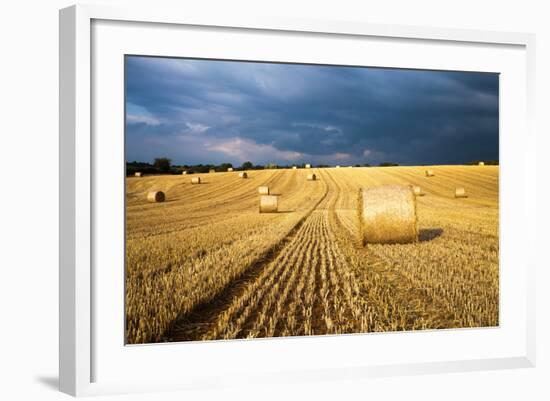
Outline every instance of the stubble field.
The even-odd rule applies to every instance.
[[[129,177],[126,182],[126,334],[128,343],[246,338],[490,326],[498,325],[499,285],[498,166],[433,166],[435,177],[424,177],[425,167],[341,168],[249,171],[249,179],[240,179],[237,172],[201,174],[203,184],[191,185],[193,175]],[[383,184],[419,185],[426,195],[417,197],[417,207],[420,241],[412,244],[362,246],[358,240],[359,223],[357,209],[359,188]],[[272,193],[279,194],[279,213],[260,214],[257,187],[268,185]],[[152,190],[165,191],[166,203],[148,203],[145,195]],[[455,199],[455,187],[465,187],[469,198]],[[318,181],[307,181],[306,175],[314,172]]]

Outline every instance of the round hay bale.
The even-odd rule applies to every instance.
[[[340,165],[336,165],[336,168],[340,168]]]
[[[292,169],[295,170],[297,169],[297,166],[293,166]]]
[[[278,210],[278,196],[274,195],[263,195],[260,197],[260,201],[259,212],[262,213],[276,213]]]
[[[305,164],[305,168],[307,169],[311,168],[311,165],[309,164]]]
[[[214,173],[217,171],[215,169],[211,169],[210,168],[209,173]]]
[[[411,186],[411,187],[415,196],[424,196],[425,194],[422,190],[420,186],[413,186],[415,185]]]
[[[199,177],[194,177],[191,179],[191,183],[194,184],[200,184],[201,182],[201,178]]]
[[[239,175],[239,177],[244,179],[248,178],[248,174],[245,172],[240,172]]]
[[[150,202],[164,202],[165,200],[165,196],[164,192],[160,191],[150,191],[147,196],[147,200]]]
[[[268,195],[270,194],[270,190],[268,186],[260,186],[258,189],[259,194],[264,195]]]
[[[307,180],[310,181],[315,181],[316,179],[316,175],[314,174],[308,174],[307,176]]]
[[[480,166],[484,166],[486,164],[482,161],[481,161],[477,164]]]
[[[361,189],[359,199],[359,215],[361,231],[361,239],[364,245],[370,243],[380,243],[384,244],[399,243],[408,243],[418,241],[418,231],[416,207],[416,198],[411,188],[407,186],[393,185],[387,185],[379,187]]]
[[[140,172],[135,172],[135,177],[142,177],[142,173]]]
[[[455,190],[455,198],[467,198],[468,196],[466,193],[465,189],[462,187],[457,187]]]
[[[184,172],[183,170],[181,174],[184,175],[188,174],[188,172],[184,170]]]
[[[432,170],[426,170],[425,174],[427,178],[428,177],[432,177],[435,176],[434,171]]]
[[[233,168],[231,167],[230,167],[226,170],[229,172],[233,172]]]

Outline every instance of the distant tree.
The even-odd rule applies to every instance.
[[[164,157],[160,157],[162,158],[155,158],[153,163],[154,167],[162,171],[169,171],[171,167],[171,159]]]
[[[364,162],[363,167],[371,167],[371,165],[367,163],[365,163]]]
[[[252,162],[248,161],[247,161],[242,164],[242,168],[243,170],[252,169],[254,166]]]
[[[192,170],[196,173],[208,173],[210,169],[210,166],[208,165],[198,164],[200,165],[193,166]]]
[[[234,166],[230,163],[223,163],[218,167],[220,167],[220,171],[227,171],[228,168],[232,168]]]
[[[381,167],[387,167],[394,166],[398,166],[398,164],[397,163],[389,162],[383,162],[378,165]]]
[[[276,169],[278,168],[277,164],[273,163],[269,163],[265,165],[265,169]]]

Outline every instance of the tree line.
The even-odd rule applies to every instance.
[[[134,175],[137,171],[146,174],[180,174],[186,170],[189,174],[198,173],[207,173],[213,170],[217,172],[222,172],[227,171],[230,167],[236,171],[287,168],[291,168],[294,166],[301,168],[305,168],[306,163],[287,165],[278,165],[274,163],[269,163],[265,165],[255,164],[250,161],[246,161],[239,166],[236,166],[231,163],[212,164],[180,165],[173,165],[172,160],[166,157],[158,157],[151,163],[134,161],[126,163],[126,175]],[[399,166],[399,163],[389,162],[382,162],[377,166],[386,167]],[[499,160],[489,160],[484,161],[485,165],[499,165]],[[311,165],[318,168],[334,167],[334,165],[323,164]],[[353,167],[371,167],[372,164],[364,163],[362,164],[354,164]],[[471,165],[478,164],[481,160],[476,160],[464,164]]]

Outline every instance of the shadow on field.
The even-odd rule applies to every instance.
[[[419,241],[421,242],[430,241],[442,235],[443,231],[443,229],[439,228],[436,228],[432,229],[420,229],[419,234]]]

